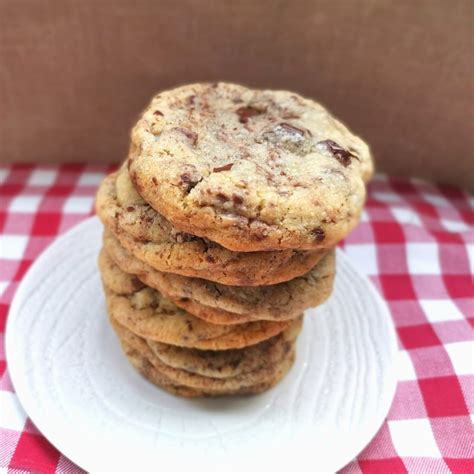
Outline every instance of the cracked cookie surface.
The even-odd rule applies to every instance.
[[[128,161],[129,172],[139,194],[178,229],[212,240],[231,250],[243,252],[289,249],[313,249],[334,247],[358,222],[365,198],[365,185],[374,170],[368,146],[317,103],[287,91],[252,90],[238,85],[218,83],[189,85],[157,94],[132,131],[132,141]]]
[[[325,252],[321,250],[309,251],[286,250],[275,252],[248,252],[244,253],[231,251],[211,241],[181,232],[143,201],[134,188],[125,169],[121,168],[119,172],[107,176],[101,184],[97,193],[96,210],[105,227],[110,230],[125,248],[138,259],[145,262],[156,270],[205,279],[229,285],[247,286],[268,285],[286,281],[306,273],[322,258]]]
[[[332,290],[335,271],[335,252],[331,251],[312,269],[307,273],[290,281],[278,284],[259,287],[233,286],[224,285],[206,280],[158,271],[136,258],[122,246],[111,233],[106,231],[104,235],[104,248],[117,266],[126,273],[136,275],[138,279],[148,286],[158,290],[178,306],[199,317],[215,324],[237,324],[254,320],[289,320],[299,316],[305,309],[322,304],[329,296]]]
[[[177,306],[170,300],[161,295],[158,291],[148,287],[130,290],[130,284],[123,284],[126,275],[110,260],[105,251],[101,251],[99,258],[99,268],[101,272],[104,285],[108,311],[111,316],[129,330],[140,337],[178,346],[215,350],[237,349],[259,343],[281,333],[290,326],[290,322],[264,321],[257,321],[235,325],[218,325],[207,322],[190,314]],[[130,274],[129,278],[136,278]]]
[[[147,340],[137,336],[112,319],[111,322],[122,343],[125,342],[141,353],[162,374],[168,378],[172,383],[203,390],[215,390],[223,392],[233,392],[238,389],[251,386],[274,379],[279,369],[288,359],[292,358],[294,351],[294,339],[286,341],[282,340],[274,343],[273,347],[267,349],[273,349],[274,354],[267,354],[263,353],[259,364],[253,364],[248,371],[236,373],[232,375],[215,377],[171,366],[163,362],[150,348]],[[216,357],[221,359],[221,366],[225,369],[232,365],[232,361],[225,363],[225,359],[232,359],[232,355],[227,355],[227,351],[218,351]],[[250,362],[254,356],[252,349],[240,349],[241,353],[250,352],[246,359]],[[245,360],[245,354],[241,357]],[[213,366],[213,360],[210,365]]]

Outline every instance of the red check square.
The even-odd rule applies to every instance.
[[[380,279],[385,297],[390,300],[405,300],[416,299],[416,296],[410,276],[406,274],[402,274],[398,275],[381,275]]]
[[[407,349],[411,349],[439,345],[440,341],[437,335],[430,324],[422,324],[422,325],[402,327],[398,329],[398,334],[403,345]]]
[[[59,453],[43,436],[34,434],[27,432],[23,432],[19,440],[15,451],[9,465],[9,469],[16,469],[31,472],[40,472],[43,474],[55,473],[59,457]]]
[[[469,414],[457,376],[450,376],[440,377],[418,380],[427,411],[429,417],[433,418],[437,417],[464,416],[470,415]]]

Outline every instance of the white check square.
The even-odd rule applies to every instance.
[[[454,368],[456,375],[474,375],[474,342],[470,341],[465,341],[461,342],[458,342],[446,344],[445,348],[450,358]]]
[[[430,322],[435,323],[445,321],[464,320],[464,316],[454,303],[452,300],[444,299],[437,300],[427,299],[420,299],[420,304],[427,318]]]
[[[396,207],[392,207],[391,211],[398,223],[403,224],[411,224],[421,226],[421,222],[418,216],[414,212],[409,209],[402,208]]]
[[[70,197],[65,201],[63,209],[64,213],[81,214],[87,214],[92,210],[94,198],[91,196],[86,196],[80,197],[79,195],[75,197]]]
[[[360,221],[363,222],[369,222],[370,220],[369,214],[368,214],[366,210],[363,210],[362,212]]]
[[[48,186],[52,185],[55,181],[57,176],[57,170],[34,170],[30,176],[28,181],[29,185],[34,186]]]
[[[93,186],[98,185],[103,179],[105,175],[106,174],[100,173],[87,172],[82,174],[81,175],[79,179],[78,184],[78,185],[83,186],[88,186],[86,185]]]
[[[26,195],[21,195],[14,198],[11,202],[9,206],[9,211],[13,213],[33,213],[37,211],[42,198],[42,196]]]
[[[389,429],[394,446],[399,457],[431,457],[436,458],[441,457],[441,455],[434,438],[431,426],[427,419],[413,419],[411,420],[397,420],[388,422]]]
[[[428,274],[441,275],[441,270],[439,260],[438,246],[434,243],[406,243],[407,253],[408,267],[410,274]]]
[[[461,221],[457,221],[445,219],[442,219],[441,222],[442,226],[446,229],[451,232],[467,232],[471,229],[468,225]]]
[[[1,184],[5,183],[8,176],[10,172],[10,170],[8,169],[2,169],[4,168],[0,169],[0,184]]]
[[[417,378],[415,370],[412,362],[408,352],[404,350],[400,350],[397,355],[397,366],[398,380],[403,381],[416,380]]]
[[[18,431],[22,431],[26,422],[27,416],[16,395],[11,392],[2,390],[0,393],[0,428]]]
[[[28,236],[22,235],[0,235],[0,258],[8,260],[18,260],[23,257],[28,240]]]
[[[450,205],[449,201],[445,198],[442,196],[437,194],[425,193],[423,196],[424,199],[435,206],[440,207],[449,207]]]
[[[473,273],[474,275],[474,245],[472,244],[467,244],[466,247],[468,255],[469,262],[472,275]]]
[[[344,249],[346,253],[351,259],[356,266],[358,270],[362,271],[367,275],[377,275],[378,273],[377,258],[376,249],[374,244],[347,244]]]
[[[372,197],[382,202],[391,203],[399,203],[403,200],[402,199],[398,194],[386,192],[376,191],[372,193]]]

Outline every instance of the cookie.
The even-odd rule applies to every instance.
[[[139,290],[146,286],[140,279],[124,272],[117,272],[116,269],[117,266],[114,260],[109,257],[109,254],[101,250],[98,259],[98,264],[103,282],[106,287],[119,294],[129,294]]]
[[[226,393],[233,393],[240,389],[251,386],[274,379],[278,370],[287,360],[292,358],[294,353],[294,341],[289,341],[281,346],[281,350],[278,359],[272,362],[263,360],[261,364],[254,370],[233,376],[216,378],[202,375],[184,370],[172,367],[164,363],[151,352],[145,340],[138,337],[122,326],[113,321],[113,326],[120,340],[139,352],[145,358],[163,375],[174,384],[181,385],[201,390]],[[224,351],[223,358],[227,351]]]
[[[283,356],[294,342],[301,329],[303,318],[299,318],[292,323],[290,327],[280,334],[258,344],[241,349],[222,351],[205,351],[180,347],[159,343],[155,341],[147,341],[148,345],[156,357],[168,366],[204,376],[216,378],[229,378],[256,371],[264,365],[273,365],[282,360]]]
[[[229,285],[240,285],[251,286],[275,284],[305,274],[323,257],[324,251],[301,251],[287,250],[279,252],[262,252],[242,253],[230,251],[210,241],[180,232],[140,198],[135,196],[126,172],[119,172],[120,181],[115,174],[109,175],[102,183],[98,191],[96,205],[97,214],[104,224],[130,253],[159,271],[206,279]],[[115,180],[119,181],[116,189]]]
[[[259,343],[284,331],[291,324],[288,322],[258,321],[229,326],[212,324],[198,318],[179,308],[156,290],[147,287],[131,293],[124,291],[116,292],[106,285],[106,281],[122,279],[123,272],[116,266],[112,264],[103,265],[103,261],[108,258],[103,253],[99,260],[99,264],[102,275],[111,271],[120,277],[115,279],[113,275],[108,275],[103,279],[109,315],[135,334],[143,338],[174,345],[199,349],[222,350],[240,348]],[[117,282],[113,286],[117,289]]]
[[[275,385],[284,377],[291,367],[294,361],[294,357],[286,361],[279,369],[273,380],[242,388],[235,391],[231,391],[223,393],[218,391],[202,390],[195,389],[181,385],[175,384],[156,369],[150,361],[140,355],[140,353],[124,342],[121,345],[130,363],[142,376],[155,385],[165,390],[174,395],[188,398],[205,397],[214,397],[228,395],[249,395],[262,393]]]
[[[139,194],[155,209],[180,230],[212,240],[229,249],[240,252],[330,248],[347,235],[358,222],[365,199],[365,182],[372,176],[373,164],[368,146],[319,104],[288,91],[252,90],[238,85],[219,83],[188,85],[157,94],[132,131],[128,165],[131,177]]]
[[[157,271],[132,256],[109,232],[104,232],[104,248],[115,263],[124,272],[137,275],[140,280],[148,286],[156,289],[173,301],[176,305],[201,318],[216,324],[235,324],[255,320],[286,320],[295,318],[306,309],[322,304],[331,293],[335,270],[335,252],[331,251],[309,272],[288,282],[260,287],[236,287],[210,282],[206,280]]]

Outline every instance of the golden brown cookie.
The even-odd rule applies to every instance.
[[[234,84],[218,83],[214,84],[193,84],[160,93],[152,101],[132,131],[129,165],[130,175],[140,195],[155,209],[179,229],[214,241],[229,249],[240,252],[330,248],[347,235],[358,221],[365,200],[365,183],[372,175],[373,165],[368,146],[319,104],[288,91],[253,90]]]
[[[179,368],[176,368],[166,364],[151,351],[147,344],[146,340],[138,337],[112,319],[112,324],[121,342],[126,344],[140,353],[142,357],[149,361],[158,371],[174,384],[189,387],[200,390],[227,393],[233,393],[246,387],[254,386],[261,383],[268,382],[274,379],[282,365],[294,356],[294,341],[287,341],[282,344],[277,344],[273,347],[281,349],[278,354],[272,354],[275,358],[267,357],[264,353],[260,364],[256,366],[254,370],[227,377],[214,377],[206,376]],[[226,358],[227,351],[220,351],[221,360]],[[248,349],[241,349],[245,352]]]
[[[262,393],[277,384],[286,374],[290,369],[294,361],[294,357],[286,361],[284,365],[280,367],[274,379],[248,387],[244,387],[233,392],[206,391],[175,384],[157,370],[150,361],[142,357],[140,353],[128,345],[124,341],[121,345],[131,365],[145,378],[152,383],[174,395],[190,398],[203,397],[214,397],[228,395],[249,395]]]
[[[218,325],[207,322],[194,316],[179,308],[156,290],[147,287],[131,293],[128,292],[128,285],[124,285],[121,291],[117,292],[112,290],[110,286],[106,286],[106,281],[114,280],[113,288],[118,288],[118,282],[123,280],[123,273],[118,267],[111,263],[103,264],[108,259],[104,253],[98,261],[102,275],[107,274],[103,279],[108,309],[110,315],[129,330],[139,336],[156,341],[179,346],[202,349],[221,350],[241,348],[261,342],[282,332],[289,326],[291,322],[258,321],[234,325]],[[117,274],[117,279],[109,273]]]
[[[290,349],[299,333],[302,325],[302,318],[297,318],[291,326],[280,334],[258,344],[241,349],[222,351],[207,351],[178,347],[147,340],[148,345],[156,357],[169,366],[207,377],[222,378],[233,377],[255,371],[265,365],[270,366],[279,362]]]
[[[201,279],[157,271],[134,257],[122,247],[116,238],[109,232],[104,233],[104,247],[111,258],[124,272],[137,275],[140,280],[147,285],[158,290],[178,306],[199,317],[216,324],[234,324],[256,320],[286,320],[295,318],[306,309],[322,304],[331,293],[335,270],[335,252],[331,251],[309,272],[288,282],[260,287],[228,286]]]
[[[127,173],[122,170],[119,174],[120,180],[116,187],[117,174],[109,175],[102,183],[97,194],[96,209],[99,217],[105,225],[128,251],[141,261],[145,262],[156,270],[205,279],[229,285],[250,286],[275,284],[305,274],[324,256],[324,251],[301,251],[287,250],[275,252],[260,252],[242,253],[230,251],[210,241],[180,232],[142,200],[134,195],[134,191],[130,184]]]

